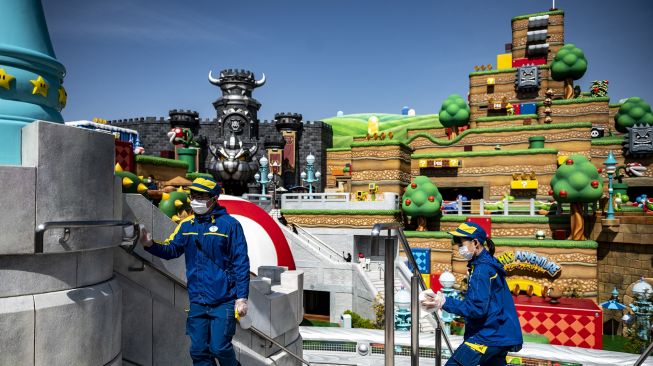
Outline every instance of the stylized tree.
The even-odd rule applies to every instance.
[[[588,63],[582,50],[576,47],[572,44],[567,44],[560,49],[559,49],[551,65],[551,76],[555,81],[565,81],[565,99],[569,99],[573,97],[574,93],[573,85],[573,81],[581,78],[585,73],[587,69]]]
[[[627,128],[635,125],[636,124],[646,124],[653,125],[653,113],[649,104],[639,97],[631,97],[620,107],[615,117],[615,126],[616,130],[623,133],[628,133]]]
[[[417,231],[426,231],[426,218],[441,215],[440,209],[442,201],[442,197],[435,184],[427,176],[417,176],[408,187],[402,198],[402,209],[407,216],[413,217],[417,217],[418,221],[418,226]]]
[[[468,124],[470,116],[470,109],[466,101],[458,94],[451,94],[444,102],[441,107],[439,114],[439,121],[444,127],[453,128],[452,138],[458,134],[458,128]]]
[[[602,195],[603,191],[603,181],[599,174],[597,169],[588,159],[581,155],[573,155],[566,160],[557,170],[555,175],[551,181],[552,193],[557,202],[562,203],[570,203],[571,209],[571,231],[570,240],[585,240],[584,230],[583,207],[582,203],[590,203],[598,201]]]

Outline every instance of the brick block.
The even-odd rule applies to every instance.
[[[624,233],[623,234],[623,242],[630,243],[641,243],[641,236],[640,234]],[[633,253],[629,253],[627,254],[631,254]]]

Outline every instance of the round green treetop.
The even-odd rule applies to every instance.
[[[439,114],[439,120],[442,125],[449,128],[452,127],[460,127],[468,124],[470,116],[470,109],[466,101],[458,94],[451,94],[444,102],[441,107]]]
[[[584,75],[587,69],[588,63],[583,51],[572,44],[565,44],[557,53],[551,65],[551,74],[553,79],[557,81],[564,81],[567,79],[578,80]]]
[[[412,217],[422,216],[423,217],[433,217],[439,215],[442,199],[442,197],[435,184],[427,176],[417,176],[407,188],[402,198],[402,208],[406,215]]]
[[[556,201],[563,203],[589,203],[597,201],[603,195],[603,179],[599,174],[596,167],[585,157],[581,155],[573,155],[566,160],[557,170],[550,183],[553,191],[553,195]]]
[[[620,132],[624,133],[628,132],[626,127],[631,127],[637,124],[644,124],[653,125],[653,113],[650,105],[641,98],[637,97],[631,97],[620,107],[615,117],[615,128]]]

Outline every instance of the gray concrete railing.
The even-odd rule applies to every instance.
[[[337,210],[395,210],[399,208],[399,197],[396,193],[388,192],[376,194],[377,199],[373,201],[360,201],[352,199],[351,193],[304,193],[294,194],[286,193],[281,196],[281,208],[286,209],[314,209]]]
[[[297,235],[301,238],[310,246],[324,256],[328,258],[335,263],[341,263],[345,261],[341,254],[334,249],[330,246],[318,238],[302,227],[296,224],[290,224],[297,229]]]

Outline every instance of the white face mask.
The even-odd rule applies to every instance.
[[[468,246],[462,245],[464,246],[459,247],[459,255],[469,261],[470,260],[473,258],[474,254],[474,253],[469,251],[467,247]]]
[[[205,214],[209,211],[210,207],[207,207],[207,202],[208,204],[209,200],[200,200],[193,199],[190,203],[192,210],[197,214],[201,215]]]

